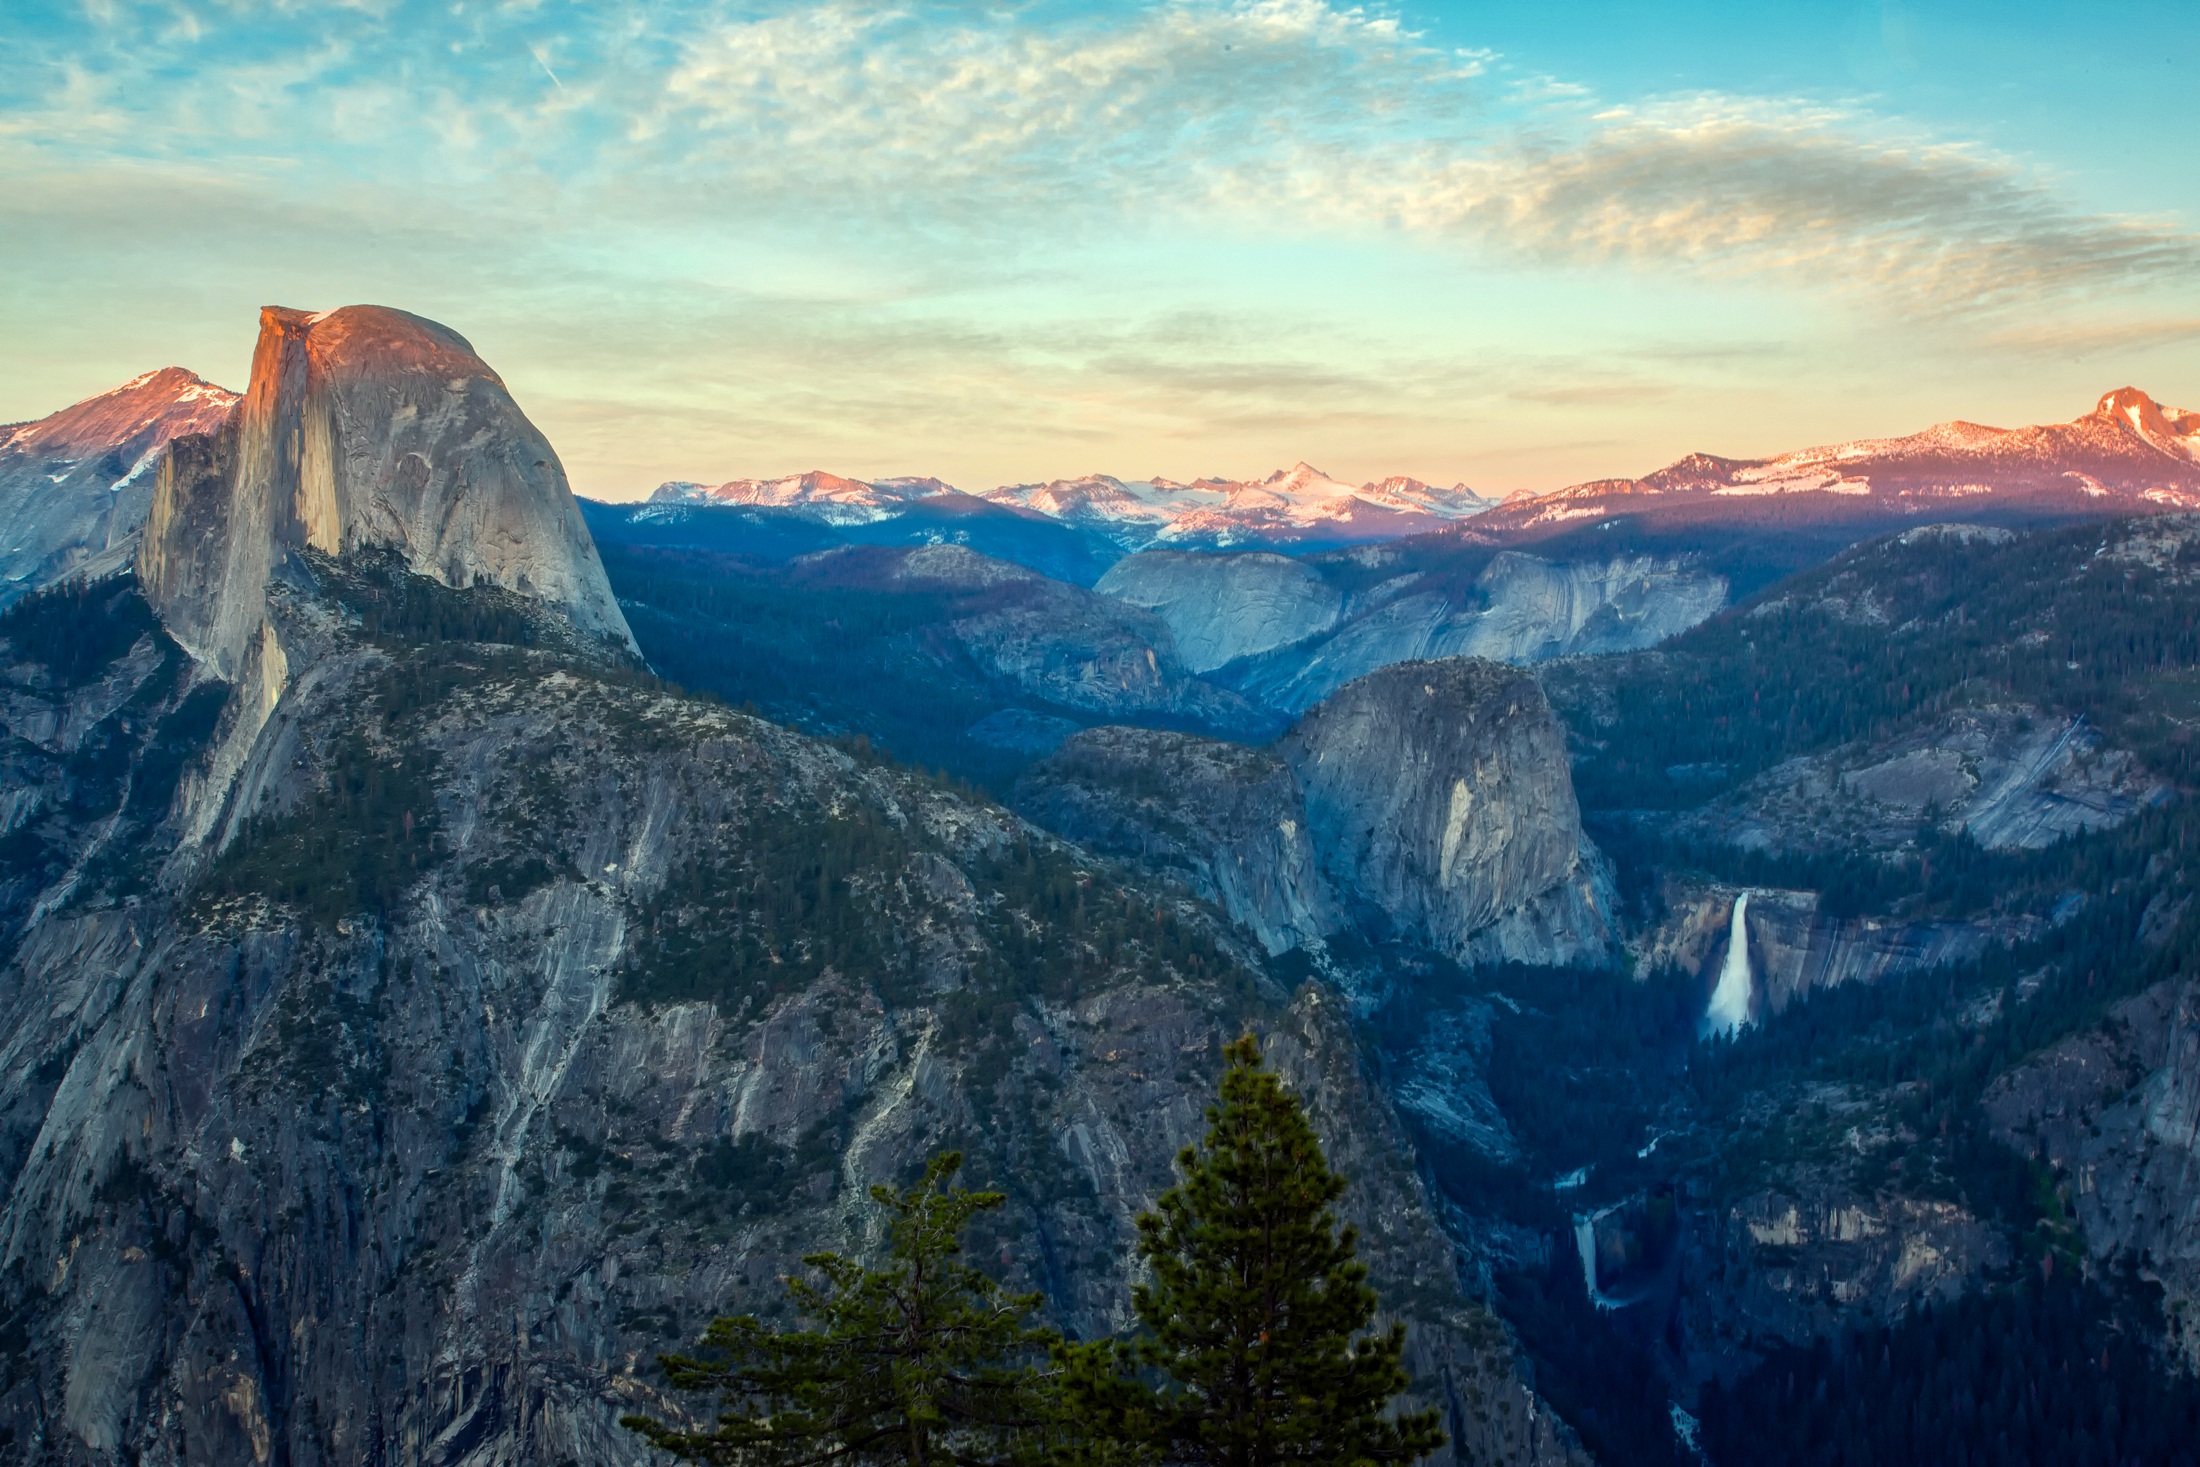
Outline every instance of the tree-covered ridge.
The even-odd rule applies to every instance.
[[[861,734],[905,761],[951,771],[1003,792],[1030,756],[965,739],[963,731],[1003,705],[1001,690],[943,631],[956,599],[945,592],[801,583],[788,570],[725,555],[614,546],[604,549],[604,564],[646,657],[666,676],[808,732],[827,735]],[[1049,707],[1048,714],[1082,723],[1072,710]]]
[[[2164,1370],[2149,1345],[2150,1321],[2114,1293],[2053,1270],[1922,1310],[1908,1319],[1773,1353],[1758,1370],[1731,1386],[1708,1385],[1701,1404],[1701,1443],[1711,1462],[1769,1467],[2024,1467],[2052,1463],[2060,1467],[2189,1467],[2200,1458],[2200,1382]]]
[[[1547,684],[1579,740],[1576,782],[1585,808],[1680,810],[1795,756],[1851,742],[1882,740],[1960,706],[2009,701],[2088,719],[2166,778],[2190,786],[2200,774],[2200,744],[2192,732],[2200,697],[2200,528],[2185,516],[2013,533],[1941,527],[1912,531],[1858,548],[1650,652],[1549,672]]]
[[[68,689],[104,674],[140,637],[151,636],[167,641],[129,573],[90,582],[80,578],[63,581],[21,597],[0,611],[0,633],[14,662],[41,668],[54,686]]]

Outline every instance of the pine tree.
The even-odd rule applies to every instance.
[[[805,1467],[826,1463],[974,1467],[1036,1459],[1059,1423],[1043,1362],[1057,1337],[1025,1322],[1039,1295],[1005,1295],[993,1280],[959,1260],[960,1236],[973,1215],[1001,1206],[1004,1195],[954,1187],[960,1153],[933,1157],[920,1184],[902,1191],[874,1186],[871,1197],[889,1211],[887,1262],[872,1270],[829,1252],[804,1258],[824,1281],[786,1280],[796,1307],[814,1328],[776,1332],[751,1316],[716,1318],[704,1335],[702,1355],[660,1357],[675,1388],[719,1393],[723,1410],[710,1430],[683,1431],[637,1415],[621,1423],[686,1461],[747,1467]]]
[[[1109,1341],[1064,1349],[1067,1400],[1092,1428],[1120,1442],[1144,1442],[1168,1461],[1235,1466],[1409,1464],[1443,1444],[1436,1411],[1387,1414],[1408,1379],[1402,1367],[1403,1326],[1364,1336],[1378,1305],[1350,1227],[1340,1228],[1332,1210],[1346,1183],[1329,1168],[1297,1098],[1263,1067],[1257,1042],[1249,1036],[1228,1046],[1227,1068],[1203,1144],[1180,1154],[1181,1182],[1138,1220],[1140,1254],[1152,1268],[1151,1282],[1134,1288],[1133,1306],[1145,1333],[1133,1343]]]

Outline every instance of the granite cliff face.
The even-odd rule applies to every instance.
[[[1696,625],[1726,604],[1726,579],[1676,558],[1640,556],[1558,562],[1508,550],[1494,556],[1470,582],[1461,584],[1408,571],[1381,581],[1346,600],[1334,630],[1312,642],[1262,654],[1248,647],[1250,660],[1230,670],[1229,683],[1281,712],[1301,713],[1356,678],[1400,662],[1470,656],[1524,665],[1562,657],[1642,649]],[[1240,614],[1219,585],[1213,604],[1192,603],[1207,620],[1225,624]],[[1366,558],[1379,561],[1387,552],[1376,548]]]
[[[152,498],[162,451],[173,437],[218,431],[238,396],[178,367],[148,373],[36,422],[0,427],[0,605],[20,594],[71,577],[102,578],[130,565]]]
[[[1143,552],[1118,562],[1095,585],[1096,590],[1154,611],[1167,624],[1188,667],[1201,674],[1239,659],[1291,646],[1334,628],[1342,609],[1343,596],[1305,563],[1266,551],[1216,556],[1164,550]]]
[[[1323,948],[1323,939],[1351,927],[1369,939],[1429,947],[1462,961],[1603,962],[1613,951],[1612,897],[1606,864],[1582,832],[1560,732],[1532,677],[1493,664],[1457,660],[1403,665],[1357,682],[1311,713],[1270,751],[1130,728],[1102,728],[1074,736],[1020,781],[1015,800],[1025,814],[1081,843],[1179,879],[1245,926],[1271,952]]]
[[[224,678],[238,677],[261,635],[269,577],[294,572],[297,554],[308,549],[334,558],[367,549],[392,550],[410,570],[458,588],[482,583],[526,595],[556,609],[582,631],[632,649],[632,642],[554,452],[463,338],[439,325],[388,307],[356,306],[315,314],[274,307],[263,309],[248,393],[218,434],[177,439],[163,458],[136,570],[146,595],[178,642]]]
[[[1762,1022],[1819,989],[1883,980],[1973,962],[1995,946],[2036,939],[2049,929],[2050,921],[2027,915],[1986,916],[1964,920],[1904,920],[1890,916],[1836,916],[1826,911],[1820,892],[1751,887],[1742,920],[1750,982],[1747,1010],[1750,1022]],[[1744,889],[1669,878],[1658,892],[1661,920],[1637,931],[1627,944],[1642,972],[1677,970],[1696,977],[1708,993],[1725,964],[1733,938],[1733,910]]]
[[[1377,934],[1424,944],[1464,961],[1598,962],[1610,953],[1613,936],[1611,880],[1602,859],[1582,833],[1563,733],[1532,676],[1491,662],[1454,659],[1400,664],[1354,682],[1309,713],[1278,746],[1300,779],[1315,847],[1348,906]]]
[[[2012,1146],[2042,1159],[2054,1170],[2061,1198],[2078,1222],[2086,1250],[2104,1262],[2137,1261],[2162,1288],[2171,1340],[2189,1368],[2200,1368],[2200,985],[2169,980],[2118,1006],[2105,1025],[2065,1040],[1999,1081],[1986,1097],[1987,1112],[1998,1133]],[[2162,943],[2173,940],[2181,911],[2156,934]]]

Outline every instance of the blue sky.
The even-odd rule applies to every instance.
[[[1249,476],[1303,458],[1354,480],[1399,472],[1501,492],[1650,469],[1690,449],[1742,454],[1911,430],[1951,416],[2002,423],[2072,417],[2124,382],[2200,407],[2200,104],[2190,80],[2196,28],[2187,5],[1448,4],[1378,10],[1299,0],[1107,5],[252,3],[47,6],[16,1],[0,65],[0,421],[32,416],[169,361],[241,387],[258,305],[381,301],[440,319],[469,336],[553,438],[582,493],[630,497],[662,480],[792,472],[935,473],[966,487],[1083,473]]]

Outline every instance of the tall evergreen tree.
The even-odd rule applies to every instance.
[[[1299,1102],[1262,1063],[1257,1042],[1250,1035],[1228,1046],[1226,1071],[1203,1144],[1180,1153],[1181,1182],[1139,1219],[1139,1250],[1153,1274],[1132,1296],[1141,1338],[1065,1349],[1067,1400],[1092,1429],[1119,1442],[1144,1442],[1168,1461],[1228,1467],[1339,1466],[1411,1463],[1444,1443],[1436,1411],[1390,1414],[1393,1400],[1409,1381],[1402,1367],[1403,1326],[1365,1336],[1378,1306],[1350,1226],[1340,1228],[1332,1209],[1346,1185],[1328,1166]]]
[[[1001,1206],[1002,1193],[968,1191],[952,1184],[962,1156],[951,1152],[933,1157],[920,1184],[902,1191],[874,1186],[871,1197],[889,1211],[887,1263],[871,1270],[830,1252],[804,1258],[823,1284],[790,1277],[786,1286],[811,1329],[777,1332],[751,1316],[718,1318],[705,1332],[702,1355],[661,1357],[671,1383],[681,1390],[717,1392],[724,1409],[710,1429],[686,1431],[638,1415],[622,1423],[686,1461],[747,1467],[816,1467],[826,1463],[879,1467],[984,1467],[1036,1458],[1051,1440],[1059,1419],[1042,1365],[1057,1336],[1025,1322],[1039,1295],[1006,1295],[991,1278],[960,1261],[960,1234],[974,1215]]]

